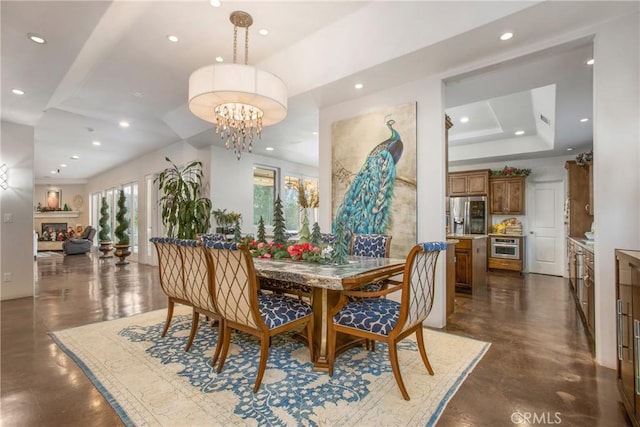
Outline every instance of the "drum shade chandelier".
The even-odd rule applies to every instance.
[[[261,139],[262,128],[279,122],[287,116],[287,88],[281,79],[270,73],[248,65],[249,27],[254,23],[250,14],[240,11],[233,11],[230,16],[230,20],[234,27],[233,52],[233,64],[215,64],[205,66],[193,72],[189,79],[189,108],[192,113],[203,120],[216,124],[216,132],[224,140],[227,149],[233,148],[239,161],[242,151],[252,152],[252,143],[256,134]],[[244,64],[236,64],[237,50],[237,38],[238,28],[245,28],[245,43]]]

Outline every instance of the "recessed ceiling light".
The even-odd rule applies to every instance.
[[[28,33],[27,35],[29,39],[35,43],[40,44],[45,44],[46,42],[46,40],[41,36],[37,34],[33,33]]]
[[[565,150],[567,151],[572,151],[575,149],[570,147]]]
[[[274,148],[272,147],[265,147],[265,150],[268,151],[274,151]]]
[[[79,156],[77,155],[72,155],[70,158],[74,160],[78,160],[79,158]]]
[[[64,168],[67,167],[67,164],[63,164],[65,163],[59,165]]]
[[[135,97],[142,97],[143,94],[141,92],[135,91],[137,92],[132,92],[132,95]]]
[[[126,121],[120,121],[119,124],[119,126],[123,128],[127,128],[130,127],[130,123]]]
[[[51,173],[52,174],[56,174],[59,173],[55,170],[52,170]]]
[[[17,88],[13,88],[15,89],[12,89],[12,93],[18,95],[23,95],[26,93],[22,90]]]
[[[590,120],[587,118],[584,118],[580,119],[580,122],[587,122]]]
[[[516,131],[515,134],[516,135],[522,135],[526,132],[522,130],[518,130],[520,131]]]
[[[511,39],[513,37],[513,33],[509,32],[505,32],[500,36],[500,40],[501,40],[505,41]]]
[[[225,60],[221,57],[219,56],[215,58],[216,62],[222,62]]]
[[[361,83],[356,83],[354,86],[355,89],[359,89],[358,90],[363,88],[365,86]]]
[[[173,35],[167,35],[167,39],[172,42],[175,43],[176,43],[180,40],[179,39],[177,36]]]
[[[585,63],[588,65],[593,65],[594,63],[594,59],[590,59]]]
[[[221,1],[219,0],[210,0],[210,5],[214,7],[220,7],[221,5]]]
[[[93,140],[92,145],[96,146],[100,146],[101,144],[101,142],[99,141],[94,141]]]
[[[465,123],[469,122],[469,118],[465,116],[466,117],[461,117],[460,120],[461,123]]]
[[[320,133],[317,131],[313,131],[312,133],[313,135],[317,135]]]
[[[269,30],[264,28],[258,31],[260,35],[261,35],[265,36],[269,34]]]

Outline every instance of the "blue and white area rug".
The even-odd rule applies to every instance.
[[[421,360],[415,341],[406,338],[399,346],[400,367],[411,401],[404,401],[398,389],[389,363],[386,345],[377,342],[375,352],[354,348],[338,356],[333,377],[313,369],[307,348],[286,334],[273,339],[266,370],[259,393],[252,393],[259,357],[259,342],[251,336],[235,333],[223,371],[218,375],[210,364],[218,330],[203,322],[190,352],[183,351],[190,329],[190,310],[178,306],[166,338],[160,336],[167,311],[163,310],[111,321],[51,333],[55,342],[77,363],[115,409],[126,425],[147,426],[233,426],[280,426],[434,426],[447,403],[487,350],[491,344],[449,334],[425,330],[425,344],[435,376],[428,375]]]

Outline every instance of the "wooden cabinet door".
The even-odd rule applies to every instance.
[[[634,399],[630,402],[635,404],[635,414],[637,418],[640,418],[640,265],[628,263],[628,265],[630,272],[630,279],[632,291],[633,313],[632,347],[634,370]]]
[[[501,214],[504,212],[507,195],[506,181],[502,180],[490,180],[490,214]]]
[[[618,285],[617,314],[617,324],[618,346],[617,350],[618,360],[618,377],[620,381],[622,392],[629,403],[633,405],[635,392],[634,351],[633,326],[632,299],[632,288],[628,285]]]
[[[524,214],[524,178],[511,178],[506,181],[506,191],[507,195],[506,200],[506,213],[511,214]]]
[[[456,249],[455,253],[456,257],[456,262],[455,266],[456,274],[456,285],[467,288],[471,288],[472,284],[472,255],[470,250],[466,249]]]
[[[576,251],[575,244],[571,240],[567,239],[567,244],[568,258],[567,256],[568,263],[568,267],[569,283],[574,292],[577,292],[576,285]]]
[[[473,195],[484,195],[488,194],[488,174],[472,174],[468,175],[468,179],[467,183],[468,185],[467,190],[468,194]]]
[[[467,195],[467,175],[449,175],[449,190],[450,196],[463,196]]]

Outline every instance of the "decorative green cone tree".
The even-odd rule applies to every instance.
[[[312,245],[316,247],[321,247],[323,243],[322,239],[321,230],[318,223],[316,222],[315,222],[312,227],[312,231],[310,239],[311,246]]]
[[[345,229],[342,221],[338,221],[336,227],[336,237],[333,245],[333,249],[331,253],[331,263],[341,265],[347,264],[349,255],[348,254],[348,248],[346,243],[348,234]]]
[[[307,209],[303,207],[303,213],[302,226],[299,232],[299,243],[307,243],[310,241],[310,237],[309,222],[307,214]]]
[[[243,242],[242,241],[242,237],[240,223],[240,217],[237,217],[235,221],[234,228],[234,234],[233,241],[239,243]]]
[[[111,242],[111,228],[109,222],[110,217],[109,212],[109,206],[106,197],[102,197],[101,204],[100,213],[101,215],[99,221],[100,231],[98,236],[99,242]]]
[[[265,227],[264,220],[262,216],[260,216],[259,222],[258,224],[257,237],[256,241],[259,243],[267,243],[266,238],[266,232]]]
[[[126,198],[123,190],[120,190],[117,204],[118,208],[116,216],[117,227],[114,232],[117,239],[116,246],[115,256],[120,259],[115,265],[125,265],[129,262],[124,260],[130,255],[129,247],[130,243],[128,231],[129,225],[129,220],[127,216],[128,210],[126,206]]]
[[[274,223],[273,221],[274,229],[274,234],[273,243],[277,244],[281,244],[285,245],[287,242],[286,230],[285,225],[285,219],[283,213],[283,208],[281,200],[279,194],[274,204]]]
[[[130,241],[128,231],[129,225],[129,221],[127,216],[128,210],[126,206],[126,198],[123,190],[120,190],[117,204],[118,206],[118,211],[116,215],[117,226],[115,230],[115,235],[117,239],[116,245],[129,245]]]
[[[100,252],[102,252],[102,258],[111,258],[110,252],[113,250],[111,234],[111,228],[109,220],[110,219],[109,210],[109,206],[106,197],[102,197],[101,204],[100,213],[101,215],[99,221],[100,231],[98,235],[99,247]]]

